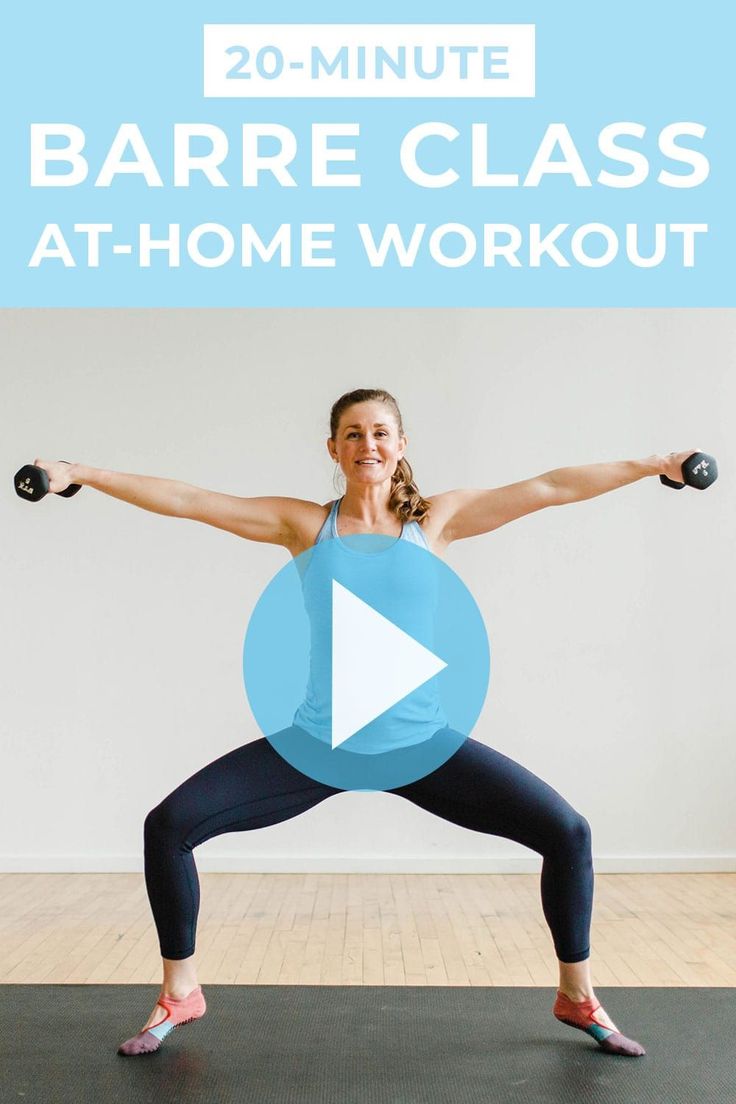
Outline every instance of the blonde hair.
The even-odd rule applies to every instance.
[[[414,480],[412,469],[406,458],[401,457],[392,478],[389,508],[399,520],[405,523],[413,521],[421,522],[429,515],[431,504],[422,497]],[[330,417],[330,436],[336,439],[341,417],[345,410],[354,404],[370,401],[382,402],[390,408],[397,422],[399,435],[404,434],[400,410],[394,397],[384,389],[357,389],[342,395],[332,406]]]

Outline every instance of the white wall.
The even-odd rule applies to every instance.
[[[258,735],[241,682],[241,644],[250,610],[287,553],[193,523],[147,513],[86,488],[74,500],[51,499],[33,508],[14,496],[11,475],[36,455],[174,478],[241,495],[285,494],[325,501],[334,496],[325,444],[330,403],[356,386],[387,386],[402,404],[413,467],[425,495],[458,486],[498,486],[556,467],[699,447],[718,456],[722,477],[708,492],[666,490],[655,477],[567,508],[545,510],[494,532],[450,547],[448,561],[470,587],[485,617],[493,651],[491,689],[474,736],[518,760],[564,794],[591,821],[597,870],[734,870],[734,583],[736,439],[735,312],[713,310],[96,310],[0,311],[2,510],[1,574],[3,699],[0,870],[141,870],[142,824],[147,810],[203,764]],[[202,870],[537,870],[540,857],[509,841],[462,831],[386,793],[339,795],[287,824],[210,840],[196,852]]]

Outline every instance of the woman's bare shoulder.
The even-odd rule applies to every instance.
[[[432,551],[436,554],[441,555],[450,543],[445,537],[445,527],[454,507],[453,491],[427,496],[423,496],[430,505],[429,512],[420,523],[425,536]]]
[[[289,526],[294,536],[294,543],[289,549],[294,556],[313,546],[322,527],[329,514],[332,505],[332,501],[322,504],[310,500],[290,499],[288,508]]]
[[[430,509],[423,522],[423,525],[442,528],[448,518],[452,513],[456,503],[456,491],[447,491],[427,496],[423,496],[430,506]]]

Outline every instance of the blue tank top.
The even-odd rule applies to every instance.
[[[362,552],[350,545],[350,538],[340,538],[337,531],[337,516],[341,499],[333,502],[329,514],[316,538],[315,546],[330,541],[318,557],[298,557],[305,608],[310,622],[311,642],[309,675],[304,700],[294,713],[293,724],[330,745],[332,737],[332,579],[340,582],[350,590],[355,590],[357,556],[363,561],[360,569],[372,572],[372,593],[376,593],[376,583],[383,600],[379,612],[427,647],[433,648],[435,609],[438,596],[435,588],[427,592],[427,573],[420,572],[416,583],[404,573],[399,581],[382,551]],[[347,740],[345,750],[373,754],[424,742],[448,724],[440,703],[435,679],[431,679]],[[419,522],[403,523],[399,540],[407,540],[429,551],[429,546]],[[387,549],[395,543],[395,538],[385,537]]]

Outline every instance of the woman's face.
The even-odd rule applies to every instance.
[[[395,416],[390,408],[381,402],[369,401],[349,406],[342,414],[336,436],[328,440],[328,448],[333,459],[338,462],[347,480],[362,484],[376,484],[391,478],[406,448],[407,440],[399,431]]]

